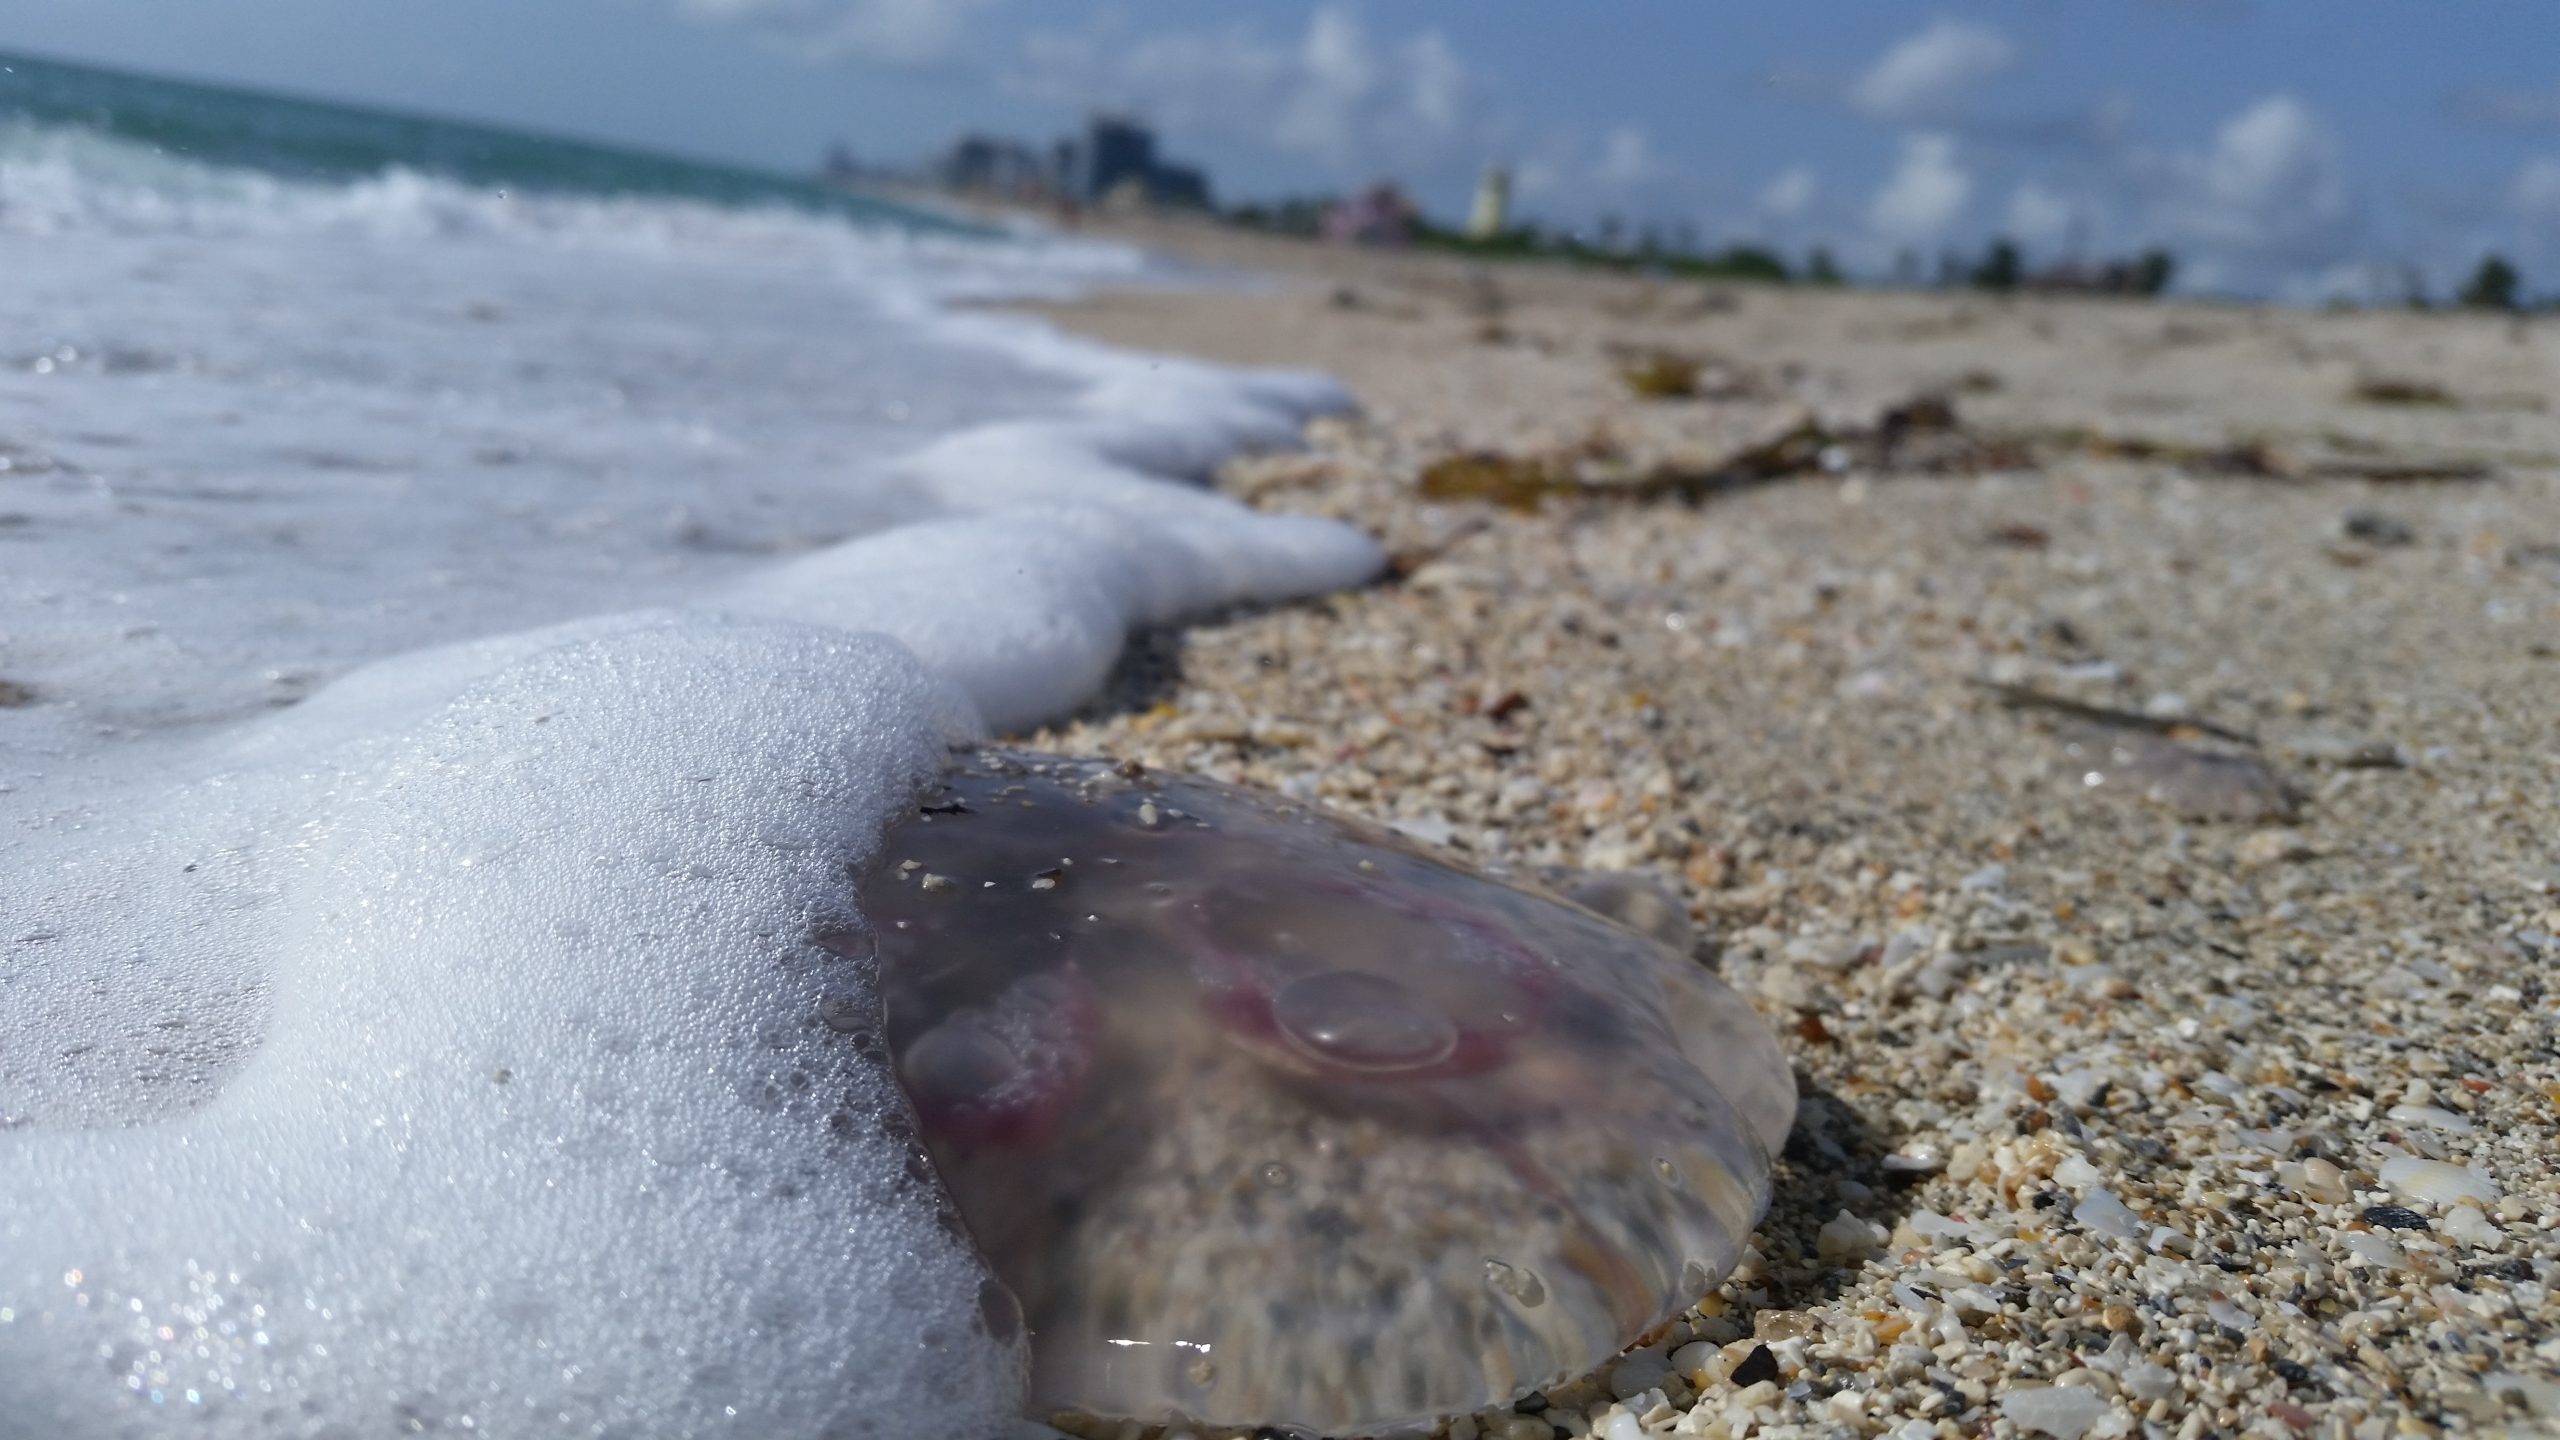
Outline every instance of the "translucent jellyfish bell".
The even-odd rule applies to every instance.
[[[1768,1199],[1772,1160],[1795,1110],[1789,1066],[1748,1005],[1681,955],[1578,906],[1458,870],[1384,834],[1264,794],[1088,761],[985,750],[969,756],[886,842],[862,895],[879,940],[890,1043],[941,1175],[991,1267],[1020,1300],[1032,1338],[1039,1412],[1355,1433],[1435,1420],[1582,1374],[1692,1302],[1730,1270]]]

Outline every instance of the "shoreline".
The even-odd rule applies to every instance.
[[[1462,1419],[1451,1435],[1764,1433],[2373,1436],[2530,1426],[2558,1412],[2560,1071],[2540,972],[2560,950],[2560,870],[2537,837],[2560,832],[2547,717],[2560,709],[2560,470],[2560,324],[2467,316],[2303,313],[2136,301],[1830,291],[1533,272],[1303,246],[1282,285],[1252,293],[1120,291],[1026,308],[1087,337],[1225,362],[1329,370],[1367,407],[1311,427],[1309,451],[1230,463],[1220,485],[1261,507],[1353,520],[1398,556],[1397,575],[1369,589],[1138,636],[1107,692],[1073,719],[1020,738],[1314,797],[1481,860],[1648,871],[1689,899],[1716,968],[1758,1003],[1794,1060],[1807,1101],[1753,1260],[1657,1345],[1538,1415]],[[1528,465],[1536,509],[1421,497],[1433,464],[1469,454]],[[1247,270],[1279,241],[1095,224],[1085,231]],[[1809,423],[1838,449],[1812,465],[1742,477],[1736,457]],[[1663,353],[1694,364],[1698,398],[1640,399],[1619,372]],[[1887,412],[1930,395],[1953,409],[1906,437]],[[1666,473],[1710,476],[1677,499],[1637,482]]]

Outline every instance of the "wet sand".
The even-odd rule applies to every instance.
[[[1719,287],[1345,254],[1179,226],[1135,227],[1142,243],[1274,277],[1252,293],[1111,293],[1043,310],[1067,328],[1132,346],[1335,373],[1365,408],[1313,428],[1307,453],[1233,462],[1219,483],[1259,506],[1347,517],[1386,539],[1398,572],[1372,589],[1139,638],[1108,696],[1026,743],[1277,787],[1482,859],[1648,872],[1679,890],[1702,928],[1701,957],[1753,998],[1787,1045],[1807,1099],[1756,1251],[1698,1312],[1595,1382],[1450,1427],[1450,1435],[2398,1435],[2541,1427],[2559,1418],[2560,1058],[2547,978],[2560,950],[2560,318],[2304,313],[2193,304]],[[1645,399],[1623,374],[1660,356],[1700,394]],[[1429,499],[1426,483],[1518,500]]]

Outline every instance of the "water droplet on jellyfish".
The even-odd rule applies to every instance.
[[[916,1038],[899,1058],[900,1076],[919,1104],[948,1105],[983,1099],[1001,1091],[1018,1074],[1018,1059],[1004,1040],[973,1020],[964,1018],[939,1026]]]
[[[1525,1307],[1534,1308],[1544,1304],[1547,1290],[1535,1273],[1497,1259],[1487,1259],[1484,1266],[1487,1283],[1496,1291]]]

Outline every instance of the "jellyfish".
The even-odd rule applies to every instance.
[[[2190,820],[2288,823],[2298,815],[2301,798],[2267,762],[2240,747],[2209,748],[2194,742],[2091,725],[2070,727],[2062,734],[2064,770],[2090,792],[2114,791],[2141,796]]]
[[[886,838],[860,889],[879,963],[885,1036],[933,1166],[1030,1333],[1037,1414],[1357,1434],[1433,1422],[1585,1374],[1699,1298],[1733,1268],[1768,1201],[1773,1161],[1796,1107],[1790,1067],[1749,1006],[1686,955],[1589,907],[1467,870],[1381,831],[1264,793],[1102,761],[989,749],[969,752]]]

